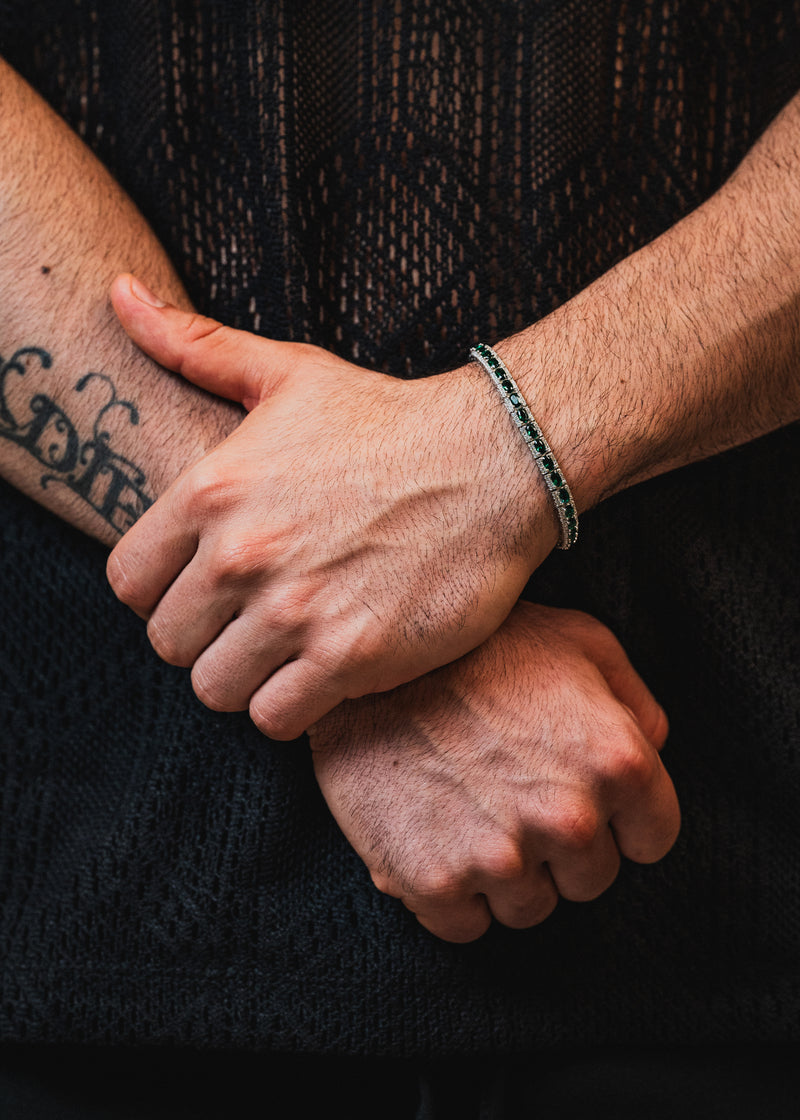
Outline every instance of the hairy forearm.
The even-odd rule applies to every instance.
[[[724,187],[707,202],[651,244],[625,260],[545,320],[497,346],[554,446],[582,509],[627,486],[758,437],[800,417],[800,96],[783,111]]]
[[[189,302],[163,250],[138,211],[82,142],[9,67],[0,60],[0,474],[12,484],[85,531],[112,545],[183,468],[221,440],[239,421],[239,411],[165,372],[132,344],[119,326],[107,298],[110,284],[119,271],[134,270],[182,307]]]
[[[344,699],[390,689],[464,655],[497,631],[535,569],[557,542],[554,509],[536,466],[497,400],[496,386],[514,402],[513,384],[490,380],[475,362],[440,376],[401,384],[312,348],[258,339],[168,307],[142,303],[122,284],[115,295],[117,310],[131,336],[160,361],[203,386],[247,403],[252,411],[237,433],[171,490],[169,501],[150,512],[112,554],[108,574],[118,596],[149,620],[150,639],[163,658],[193,668],[194,688],[211,708],[248,708],[260,728],[273,737],[292,738]],[[800,292],[800,104],[793,102],[722,190],[670,231],[616,267],[548,318],[497,346],[557,455],[580,511],[638,481],[755,438],[800,416],[797,315]],[[540,451],[542,469],[561,507],[569,505],[555,464]],[[526,412],[516,399],[516,418],[524,425]],[[220,632],[220,618],[236,622]]]

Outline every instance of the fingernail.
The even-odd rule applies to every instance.
[[[150,306],[157,308],[167,307],[166,303],[153,293],[140,281],[136,277],[131,277],[130,284],[131,293],[142,302]]]

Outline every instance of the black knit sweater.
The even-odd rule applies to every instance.
[[[612,627],[672,719],[665,759],[681,798],[685,825],[675,850],[656,867],[624,866],[615,886],[593,904],[562,903],[543,926],[521,933],[497,927],[471,946],[436,941],[395,901],[377,893],[321,801],[304,744],[271,744],[242,716],[210,714],[193,697],[187,674],[157,660],[138,620],[116,602],[104,583],[104,551],[8,488],[3,488],[0,695],[0,1035],[7,1040],[182,1044],[356,1054],[509,1053],[567,1043],[796,1039],[800,1033],[800,880],[796,833],[800,788],[798,428],[790,428],[747,447],[635,488],[585,517],[580,547],[546,562],[529,589],[532,598],[591,611]],[[0,3],[0,51],[64,114],[142,207],[201,309],[238,326],[283,338],[313,341],[367,366],[413,376],[462,364],[474,339],[495,340],[540,317],[688,212],[717,187],[800,84],[800,2],[715,0],[565,0],[524,3],[438,0],[227,3],[180,0],[8,0]]]

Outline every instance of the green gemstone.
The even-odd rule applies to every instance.
[[[575,511],[573,509],[565,511],[567,523],[573,526],[577,526],[577,516]]]
[[[546,450],[546,446],[545,442],[541,439],[535,439],[532,445],[537,454],[543,455]]]
[[[504,379],[499,382],[501,388],[507,393],[511,393],[513,390],[513,383],[506,379]]]
[[[555,463],[550,456],[546,456],[546,457],[542,459],[542,465],[546,471],[553,471],[555,468]]]
[[[565,487],[558,491],[558,495],[561,502],[565,507],[571,507],[571,501],[568,489]]]
[[[516,411],[516,415],[519,420],[524,423],[530,419],[529,414],[525,408],[517,408]]]
[[[563,477],[559,473],[558,471],[552,471],[550,474],[550,481],[555,488],[559,487],[563,485],[564,481]]]
[[[493,356],[489,356],[487,359],[487,364],[493,369],[498,368],[500,364],[499,360]]]

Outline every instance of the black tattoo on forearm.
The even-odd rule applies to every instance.
[[[41,392],[30,395],[25,388],[25,378],[32,366],[38,374],[51,368],[54,360],[46,350],[36,347],[19,348],[7,361],[0,357],[0,437],[22,447],[47,469],[39,480],[44,489],[52,483],[63,484],[90,506],[118,533],[123,534],[154,502],[146,491],[146,476],[140,468],[112,448],[111,420],[119,415],[127,425],[139,425],[139,413],[132,402],[118,398],[112,381],[106,374],[89,372],[76,383],[73,392],[83,394],[98,390],[102,395],[97,402],[90,435],[82,439],[77,421],[73,421],[51,397]],[[20,418],[23,409],[28,413]],[[23,382],[12,381],[12,376]]]

